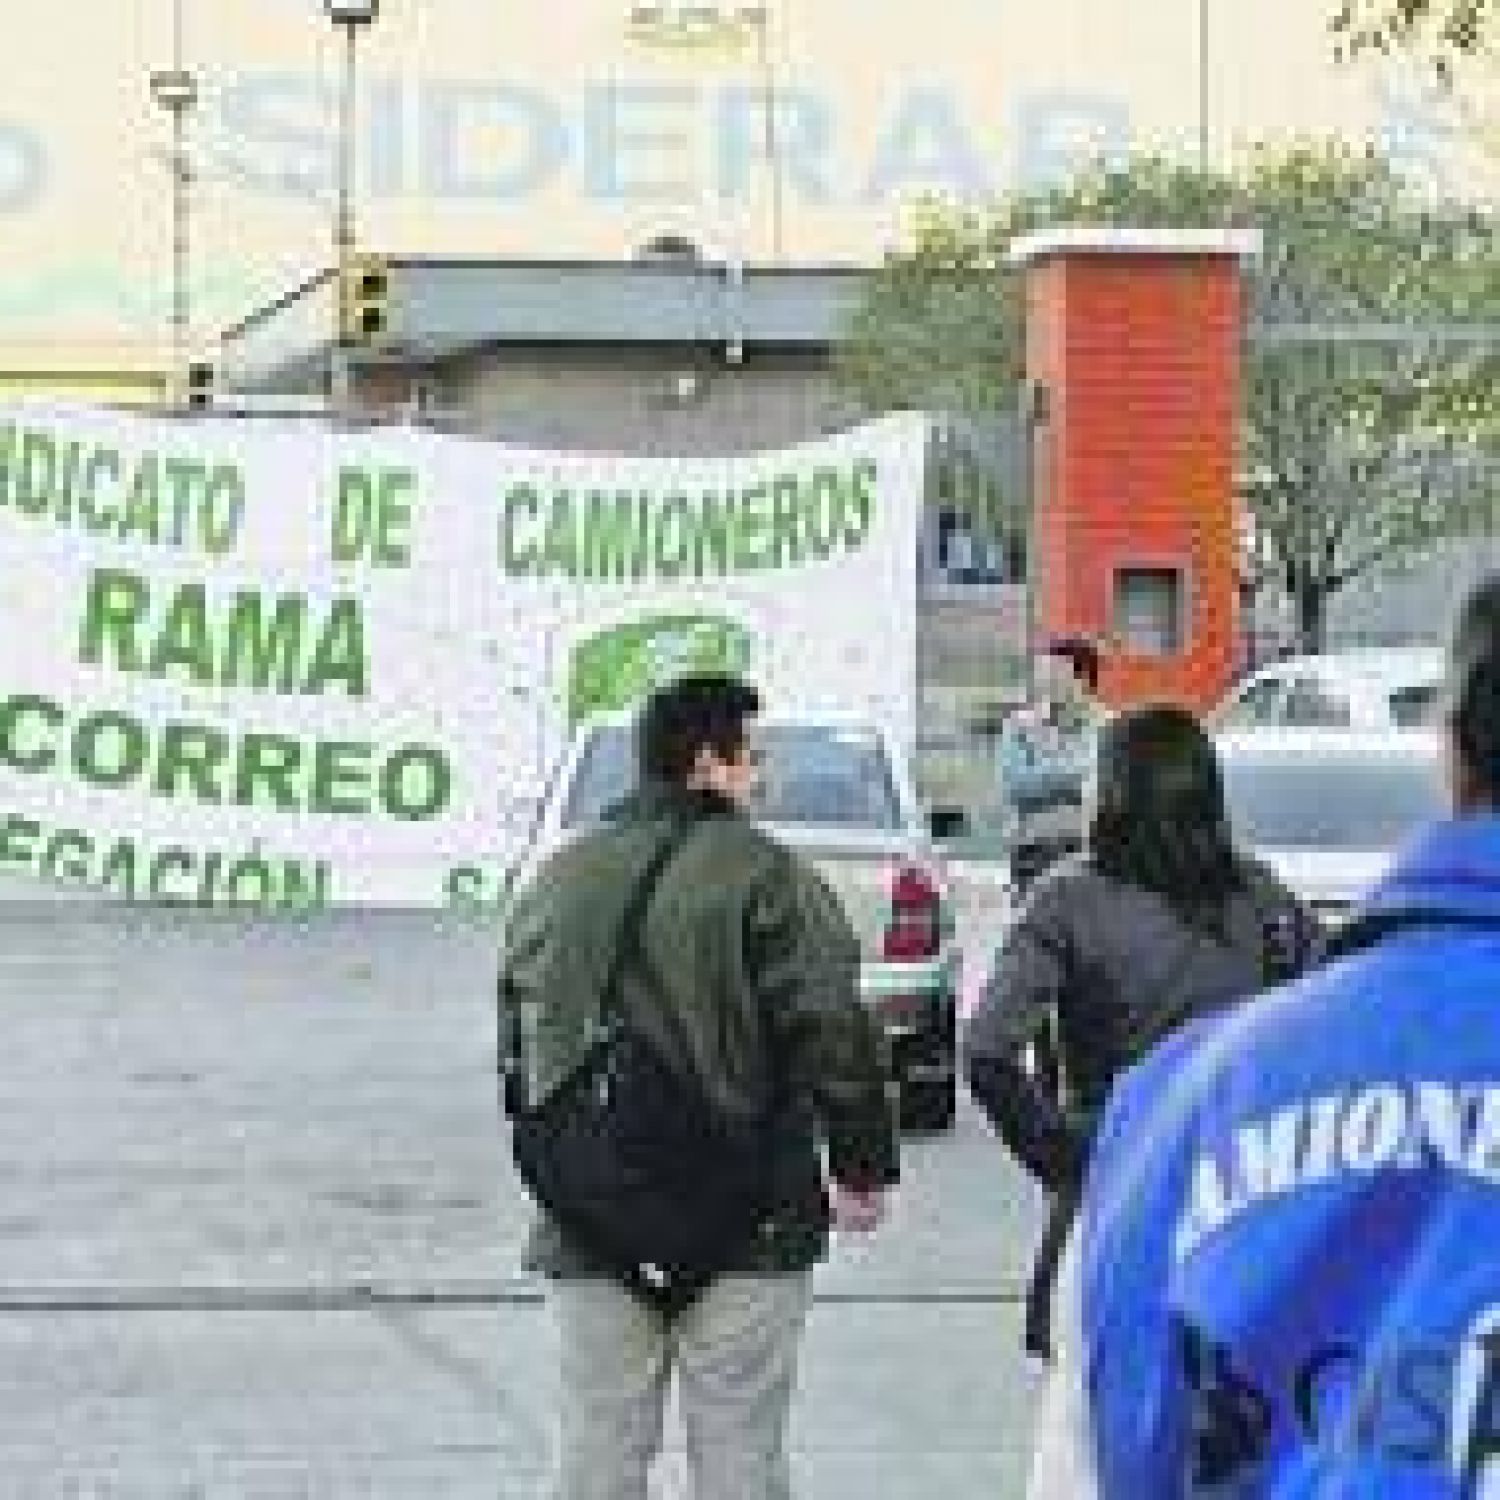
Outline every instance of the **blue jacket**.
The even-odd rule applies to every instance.
[[[1079,1337],[1097,1492],[1108,1500],[1303,1500],[1500,1500],[1500,819],[1486,816],[1432,828],[1370,900],[1351,950],[1293,986],[1181,1034],[1123,1080],[1101,1127],[1076,1248]]]

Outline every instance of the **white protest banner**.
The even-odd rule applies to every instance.
[[[395,428],[345,433],[306,423],[215,418],[181,422],[28,402],[0,410],[0,871],[138,900],[299,910],[340,904],[485,905],[496,899],[568,728],[595,711],[628,707],[665,676],[696,666],[743,670],[777,705],[860,709],[908,731],[914,711],[916,559],[926,426],[898,417],[789,450],[718,460],[637,459],[519,449]]]

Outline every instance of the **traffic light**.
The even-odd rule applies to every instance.
[[[213,365],[206,361],[193,361],[188,364],[186,372],[186,404],[190,410],[206,410],[212,406],[215,380],[215,370]]]
[[[386,335],[389,325],[389,271],[384,259],[369,256],[352,258],[342,277],[340,304],[340,332],[343,342],[368,345],[380,342]]]

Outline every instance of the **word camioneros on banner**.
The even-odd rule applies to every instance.
[[[590,714],[630,708],[660,680],[705,664],[746,672],[781,706],[866,712],[908,738],[915,733],[916,565],[926,429],[920,417],[898,417],[790,450],[718,460],[661,460],[517,449],[396,428],[347,434],[303,423],[174,422],[86,408],[24,403],[0,410],[0,640],[0,872],[131,900],[299,911],[351,903],[486,908],[500,899],[566,735]]]

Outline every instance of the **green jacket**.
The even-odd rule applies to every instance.
[[[632,1020],[668,1057],[695,1070],[722,1109],[746,1118],[762,1112],[770,1121],[772,1202],[760,1236],[733,1272],[770,1275],[805,1270],[827,1253],[828,1217],[818,1137],[825,1138],[829,1175],[852,1186],[892,1183],[897,1177],[898,1149],[883,1036],[859,997],[859,943],[834,893],[818,873],[718,798],[655,786],[632,797],[603,827],[580,838],[546,861],[506,915],[500,978],[502,1064],[514,1052],[534,1098],[544,1098],[578,1066],[588,1052],[623,911],[651,855],[676,827],[690,828],[653,896],[641,941],[645,962],[626,966],[620,997]],[[544,1216],[533,1233],[528,1265],[550,1276],[583,1276],[597,1270]],[[667,1006],[678,1026],[661,1020]]]

